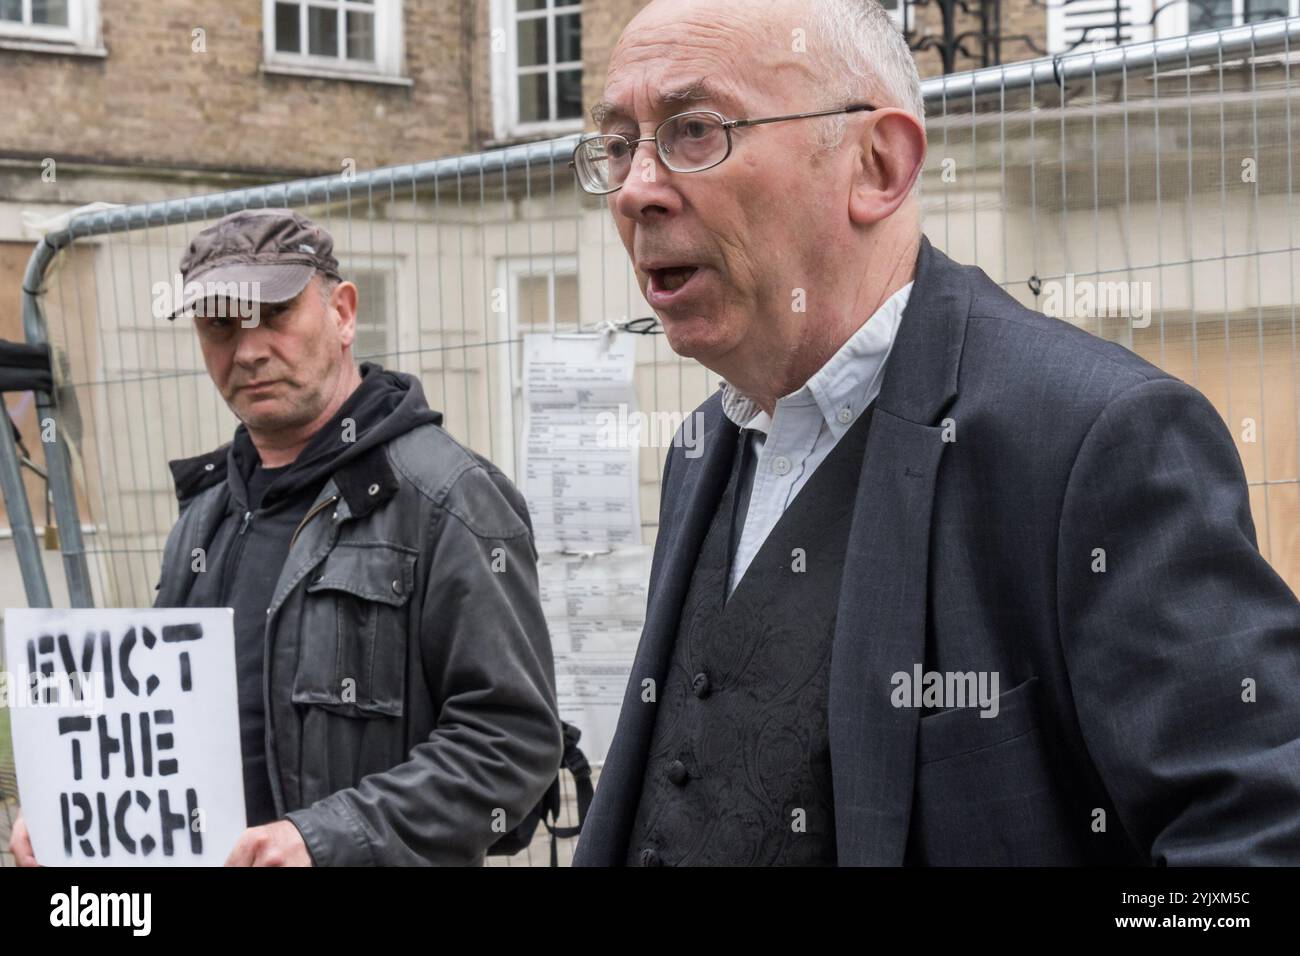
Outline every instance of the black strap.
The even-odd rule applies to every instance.
[[[32,345],[8,341],[0,339],[0,392],[42,391],[53,392],[53,379],[51,367],[51,353],[48,345]]]
[[[548,796],[542,822],[550,834],[550,865],[558,868],[558,839],[563,838],[573,838],[580,834],[594,795],[590,763],[577,745],[582,733],[578,728],[566,722],[563,726],[564,746],[562,769],[567,769],[574,778],[577,802],[578,824],[572,827],[558,827],[560,808],[560,789],[558,776]]]

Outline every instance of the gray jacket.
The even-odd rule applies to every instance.
[[[267,759],[276,812],[297,825],[316,865],[482,864],[486,849],[533,808],[556,776],[563,750],[550,642],[538,595],[535,549],[526,505],[515,487],[491,463],[462,447],[438,425],[424,424],[343,465],[326,483],[295,532],[267,614],[264,689]],[[192,554],[212,541],[231,499],[223,477],[182,502],[181,517],[167,540],[156,606],[182,606],[193,583]],[[226,448],[183,463],[190,472],[224,468]],[[204,556],[209,567],[222,558],[209,552]]]

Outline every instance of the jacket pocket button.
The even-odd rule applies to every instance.
[[[391,585],[392,589],[395,594],[401,594],[401,585],[399,580],[393,580]]]

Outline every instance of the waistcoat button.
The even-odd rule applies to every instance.
[[[684,786],[688,779],[688,772],[683,762],[679,760],[673,760],[667,767],[667,775],[670,781],[678,786]]]

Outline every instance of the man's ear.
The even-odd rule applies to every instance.
[[[853,222],[866,225],[878,223],[891,216],[909,196],[923,165],[926,151],[926,136],[924,125],[910,113],[896,108],[884,108],[871,114],[872,122],[863,125],[857,165],[849,199],[849,212]]]
[[[336,284],[331,297],[331,306],[337,317],[338,327],[342,344],[349,348],[355,340],[358,291],[354,283],[346,280]]]

